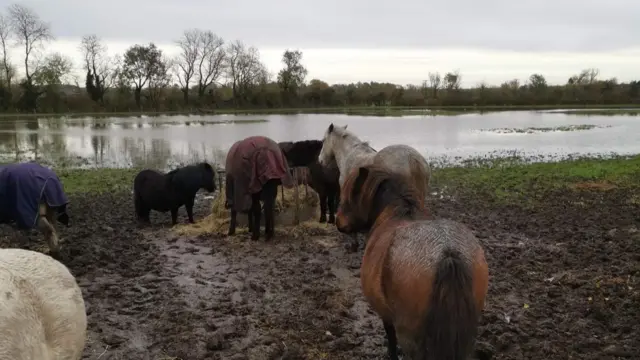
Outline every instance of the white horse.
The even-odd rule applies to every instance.
[[[323,145],[318,158],[319,162],[324,165],[329,164],[334,158],[338,166],[340,173],[339,183],[341,187],[351,171],[360,167],[374,164],[383,166],[396,173],[406,176],[417,189],[422,199],[426,199],[431,173],[430,166],[422,155],[412,147],[400,144],[390,145],[378,151],[372,148],[368,143],[361,140],[354,134],[347,129],[347,125],[342,127],[336,126],[332,123],[325,132],[323,140]]]
[[[66,266],[47,255],[33,251],[21,249],[0,249],[0,360],[80,360],[85,346],[87,323],[84,300],[80,289],[75,279]]]

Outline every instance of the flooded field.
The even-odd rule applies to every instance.
[[[70,166],[127,167],[132,166],[171,167],[177,164],[203,159],[220,164],[227,150],[236,140],[253,135],[265,135],[279,141],[321,138],[326,127],[332,122],[339,125],[346,124],[363,139],[369,141],[373,147],[380,148],[393,143],[404,143],[415,147],[431,160],[445,159],[449,161],[495,153],[537,155],[557,157],[572,154],[605,154],[613,152],[620,154],[640,153],[640,143],[635,135],[640,129],[640,122],[636,116],[614,116],[598,115],[582,116],[551,112],[518,111],[450,116],[422,116],[386,117],[319,114],[273,115],[161,116],[157,117],[32,119],[0,119],[0,161],[8,162],[38,159],[42,162]]]

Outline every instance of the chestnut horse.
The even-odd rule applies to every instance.
[[[368,238],[361,267],[361,285],[367,301],[382,319],[388,342],[388,356],[394,360],[398,359],[398,344],[411,360],[465,360],[474,347],[479,317],[483,309],[488,287],[488,269],[483,249],[471,230],[461,223],[445,219],[433,219],[427,212],[420,191],[405,177],[380,166],[370,165],[356,168],[345,180],[341,193],[341,200],[336,221],[338,231],[345,233],[367,233]]]
[[[322,141],[318,140],[304,140],[296,142],[282,142],[278,143],[288,161],[290,167],[307,167],[309,171],[309,178],[307,182],[314,191],[318,194],[320,202],[320,217],[319,222],[323,223],[327,221],[327,211],[329,215],[328,223],[334,223],[340,188],[339,181],[339,170],[335,161],[326,166],[322,165],[318,162],[318,157],[323,145]]]

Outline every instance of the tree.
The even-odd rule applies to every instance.
[[[167,70],[163,65],[162,51],[156,47],[153,42],[146,46],[137,44],[132,46],[126,51],[124,55],[121,75],[123,80],[133,86],[134,90],[134,97],[137,107],[141,108],[141,93],[143,88],[149,83],[155,81],[155,78],[165,76]]]
[[[250,93],[253,86],[267,82],[269,75],[267,69],[260,61],[258,49],[254,47],[247,48],[240,40],[230,44],[227,53],[227,62],[228,76],[231,82],[233,98],[236,106],[248,102]]]
[[[68,57],[56,52],[50,54],[43,60],[38,72],[33,75],[33,80],[34,84],[44,87],[55,87],[70,82],[68,76],[70,76],[73,66],[72,60]]]
[[[287,105],[291,105],[292,101],[297,95],[298,90],[304,85],[304,80],[308,72],[306,68],[301,64],[302,56],[302,52],[298,50],[292,51],[287,49],[283,54],[282,61],[285,66],[278,74],[277,81],[282,93],[284,102]]]
[[[104,95],[113,85],[117,71],[111,59],[107,54],[107,48],[95,34],[83,36],[79,48],[83,55],[84,61],[83,68],[87,71],[86,80],[86,90],[92,100],[104,104]]]
[[[210,31],[200,32],[199,48],[200,54],[198,61],[197,73],[198,95],[200,98],[204,97],[206,89],[217,81],[224,72],[226,63],[226,56],[224,48],[224,41],[219,37]]]
[[[196,62],[200,57],[200,30],[195,29],[193,30],[188,30],[184,32],[182,38],[177,41],[176,42],[180,49],[180,53],[176,58],[174,62],[174,66],[179,84],[183,93],[184,103],[189,104],[189,91],[196,68]]]
[[[25,69],[25,74],[27,81],[31,81],[31,76],[38,70],[39,62],[30,63],[33,51],[44,43],[54,39],[49,24],[42,21],[38,15],[31,9],[23,5],[14,4],[9,7],[9,11],[12,28],[17,39],[17,43],[24,47],[25,55],[24,63]],[[35,68],[29,68],[31,64]]]
[[[448,90],[458,90],[460,89],[461,81],[461,75],[460,75],[458,70],[455,71],[446,73],[444,77],[444,87]]]
[[[429,87],[431,88],[432,94],[434,99],[437,99],[438,95],[438,90],[440,89],[441,83],[441,77],[439,73],[440,72],[431,73],[431,71],[428,75],[429,81]]]
[[[22,83],[23,91],[21,102],[21,107],[26,110],[35,111],[38,97],[45,92],[36,87],[33,82],[33,75],[38,73],[41,63],[36,59],[32,58],[33,51],[54,38],[51,32],[49,24],[42,21],[38,15],[31,9],[23,5],[14,4],[9,7],[9,15],[12,29],[17,41],[17,44],[24,47],[24,53],[25,79]]]
[[[7,89],[11,92],[12,79],[15,73],[15,70],[12,66],[10,62],[8,50],[12,34],[12,30],[10,21],[5,15],[0,13],[0,51],[2,52],[2,56],[1,63],[4,80],[6,84]]]

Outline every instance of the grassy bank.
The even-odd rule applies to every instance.
[[[628,189],[632,191],[640,190],[640,155],[629,157],[619,157],[611,159],[580,159],[543,163],[526,163],[518,159],[499,159],[491,161],[478,162],[470,161],[470,165],[466,166],[441,168],[434,171],[434,184],[439,188],[444,189],[451,188],[457,190],[487,195],[497,202],[522,204],[535,202],[536,197],[546,191],[561,189],[583,191],[606,191],[617,188]]]
[[[496,202],[524,204],[535,202],[536,196],[548,190],[563,189],[581,191],[606,191],[617,188],[628,189],[632,191],[640,190],[640,155],[629,157],[620,157],[612,159],[583,159],[546,163],[527,163],[518,159],[504,159],[476,161],[470,160],[466,166],[434,168],[432,184],[434,188],[441,190],[445,193],[462,191],[480,194]],[[57,171],[64,184],[65,189],[69,194],[86,193],[99,193],[121,191],[131,191],[134,176],[138,173],[138,169],[107,169],[85,170],[65,169]]]
[[[631,104],[627,105],[537,105],[515,106],[436,106],[414,107],[399,106],[363,107],[333,107],[311,108],[294,108],[286,109],[282,108],[268,109],[195,109],[191,111],[178,111],[156,112],[152,111],[112,112],[68,113],[30,113],[26,114],[10,113],[0,113],[0,119],[32,118],[37,117],[128,117],[143,116],[186,115],[259,114],[297,114],[302,113],[366,115],[375,116],[431,115],[457,115],[462,113],[477,112],[512,111],[552,110],[559,109],[592,109],[593,114],[607,114],[619,112],[625,114],[636,111],[640,112],[640,104]],[[569,113],[582,114],[582,110]],[[605,111],[601,109],[612,109]]]

